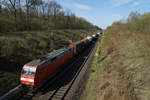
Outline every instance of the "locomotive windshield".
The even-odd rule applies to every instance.
[[[35,75],[35,69],[31,68],[23,68],[22,73],[23,74],[33,76]]]

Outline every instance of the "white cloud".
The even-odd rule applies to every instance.
[[[135,2],[131,5],[135,7],[136,6],[140,5],[140,2]]]
[[[114,5],[113,4],[113,9],[115,7],[119,7],[119,6],[127,4],[131,2],[133,0],[111,0],[111,1]]]
[[[77,3],[73,3],[73,6],[79,9],[86,10],[90,10],[91,8],[89,6]]]

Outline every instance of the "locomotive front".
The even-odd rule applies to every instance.
[[[28,86],[34,86],[35,82],[35,78],[36,68],[37,67],[31,66],[24,65],[24,66],[21,73],[21,79],[20,77],[21,84]]]

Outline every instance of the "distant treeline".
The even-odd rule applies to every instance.
[[[150,13],[147,13],[141,14],[137,12],[131,12],[128,17],[127,19],[123,19],[117,22],[115,22],[111,25],[113,26],[108,27],[108,29],[112,29],[110,31],[115,33],[119,31],[119,32],[122,31],[136,32],[141,33],[150,33]]]
[[[92,24],[83,18],[79,18],[68,9],[66,10],[63,9],[61,5],[56,2],[55,0],[51,1],[37,0],[1,0],[0,3],[0,32],[20,31],[24,31],[29,30],[27,31],[34,30],[42,30],[61,29],[80,29],[93,30],[100,29],[100,28]]]

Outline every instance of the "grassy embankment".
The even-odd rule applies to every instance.
[[[22,32],[4,33],[0,33],[0,95],[1,95],[9,90],[19,84],[19,79],[21,70],[23,65],[28,62],[36,58],[53,50],[53,49],[57,49],[68,45],[69,44],[71,40],[75,41],[79,40],[88,35],[93,33],[92,31],[80,30],[52,30],[52,31],[48,31],[42,32],[44,31],[34,32]]]
[[[145,16],[150,15],[148,14],[143,14],[145,15],[140,15],[140,17],[133,22],[130,21],[126,23],[120,23],[122,22],[115,23],[110,27],[106,30],[101,41],[101,42],[98,47],[95,59],[92,66],[92,70],[93,70],[89,78],[84,92],[81,97],[81,100],[150,100],[150,46],[150,31],[148,31],[150,24],[148,20],[144,21]],[[150,19],[150,17],[146,17],[146,19]],[[142,28],[140,27],[143,26]]]

